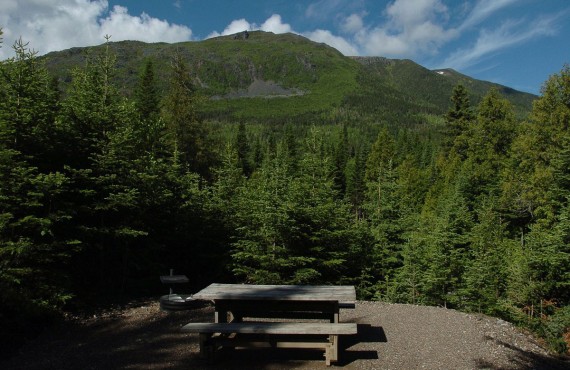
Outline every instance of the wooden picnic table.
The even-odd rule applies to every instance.
[[[182,328],[186,331],[200,333],[201,352],[206,355],[207,349],[213,351],[217,345],[235,347],[260,347],[313,348],[324,349],[327,366],[338,359],[338,335],[356,334],[356,323],[340,323],[339,308],[353,308],[356,300],[355,288],[351,286],[299,285],[271,285],[225,284],[214,283],[193,295],[193,299],[213,301],[215,306],[214,323],[191,323]],[[260,318],[276,318],[278,322],[267,321],[259,322]],[[259,339],[259,335],[271,336],[271,340]],[[234,335],[242,335],[238,341]],[[315,340],[315,336],[326,339]],[[289,338],[295,336],[295,341]],[[330,321],[326,324],[323,320]]]
[[[317,285],[263,285],[241,284],[224,284],[214,283],[193,295],[195,299],[210,300],[280,300],[319,301],[333,300],[347,302],[354,302],[356,299],[356,294],[354,286]]]
[[[302,285],[262,285],[240,284],[222,284],[214,283],[193,295],[194,299],[214,301],[215,307],[215,322],[228,322],[228,312],[233,316],[229,321],[240,321],[244,317],[302,318],[327,319],[331,322],[339,322],[339,308],[344,307],[353,307],[356,300],[355,286]]]

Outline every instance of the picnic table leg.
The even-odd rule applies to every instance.
[[[213,348],[211,344],[212,343],[208,343],[211,336],[211,334],[207,333],[200,333],[199,336],[200,354],[202,358],[208,358],[208,360],[211,360],[212,356]]]
[[[325,358],[326,366],[330,366],[332,362],[337,362],[338,360],[338,335],[330,335],[329,338],[329,342],[325,350]]]
[[[227,305],[225,302],[221,301],[215,301],[215,322],[218,323],[227,323],[228,321],[228,312]]]
[[[337,335],[331,335],[329,339],[331,343],[331,359],[329,360],[336,362],[338,361],[338,342],[339,336]]]
[[[215,322],[218,323],[226,323],[227,321],[227,311],[223,311],[217,310],[215,312]]]
[[[331,361],[335,362],[338,361],[338,343],[339,335],[330,335],[329,338],[330,346],[330,351],[327,355],[327,366],[329,366]],[[340,323],[340,317],[339,312],[340,310],[338,302],[335,302],[333,309],[333,314],[331,320],[332,323]]]

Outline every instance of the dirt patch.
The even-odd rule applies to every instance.
[[[180,328],[188,322],[212,322],[214,307],[206,306],[189,311],[170,313],[161,312],[157,302],[147,301],[136,307],[106,311],[86,317],[70,318],[44,332],[12,358],[0,363],[2,369],[246,369],[303,369],[326,368],[321,350],[226,350],[216,353],[215,363],[209,363],[199,357],[198,334],[181,333]],[[341,321],[358,323],[358,335],[341,338],[341,361],[334,366],[351,369],[570,369],[570,361],[550,356],[533,338],[504,321],[480,315],[471,315],[441,308],[367,302],[358,302],[355,309],[341,310]]]

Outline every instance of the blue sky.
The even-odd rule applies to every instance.
[[[276,33],[291,32],[331,45],[346,55],[384,56],[391,58],[408,58],[430,69],[453,68],[470,76],[503,84],[516,89],[538,94],[542,85],[551,74],[560,72],[565,63],[570,63],[570,1],[564,0],[277,0],[248,0],[232,1],[210,0],[1,0],[0,26],[4,31],[4,43],[0,51],[0,60],[13,56],[10,46],[20,37],[41,54],[66,48],[101,44],[106,34],[112,35],[111,41],[134,39],[149,42],[199,41],[211,37],[238,32],[245,29],[270,31]]]

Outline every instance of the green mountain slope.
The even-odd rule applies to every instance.
[[[459,82],[469,90],[471,103],[475,106],[491,88],[495,88],[511,102],[519,116],[524,116],[531,110],[532,102],[536,96],[493,83],[474,79],[450,69],[438,70],[433,71],[425,68],[410,60],[397,60],[378,57],[354,57],[362,66],[360,73],[359,84],[365,93],[361,92],[352,97],[355,106],[361,106],[362,110],[381,109],[388,106],[393,113],[417,112],[431,114],[441,114],[447,110],[452,90]]]
[[[311,121],[334,118],[348,119],[357,118],[385,121],[422,121],[429,116],[440,115],[447,110],[452,89],[460,81],[471,91],[473,104],[477,103],[491,86],[496,86],[514,105],[520,116],[527,113],[535,96],[483,81],[478,81],[451,70],[431,71],[409,60],[393,60],[377,57],[346,57],[333,48],[293,34],[276,34],[257,31],[250,32],[248,38],[227,36],[196,42],[186,42],[173,44],[159,43],[148,44],[134,41],[115,42],[108,44],[117,58],[116,82],[125,95],[129,95],[136,83],[139,72],[147,59],[153,60],[159,87],[163,92],[167,90],[170,67],[173,56],[177,53],[186,61],[200,93],[206,97],[202,110],[205,116],[214,119],[253,119],[265,121]],[[44,57],[48,68],[66,84],[70,82],[72,68],[82,66],[88,54],[97,55],[103,52],[104,45],[91,48],[76,48],[48,54]]]

